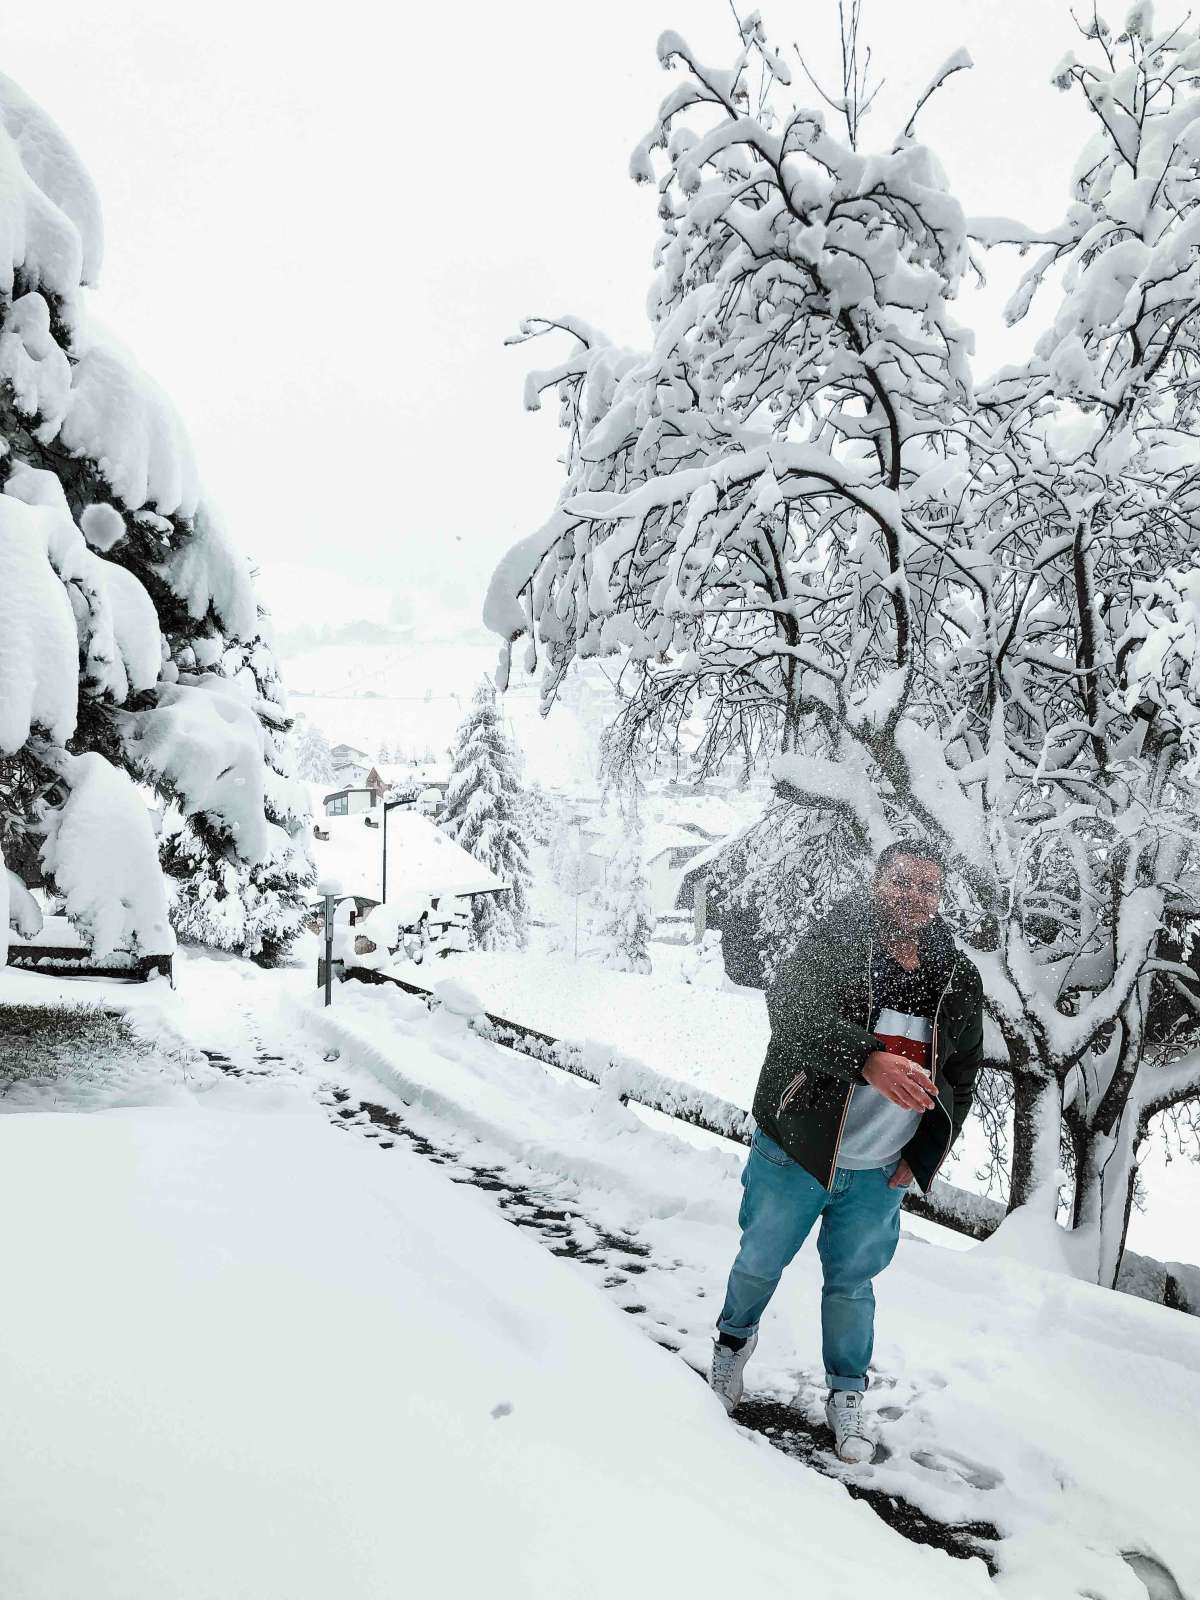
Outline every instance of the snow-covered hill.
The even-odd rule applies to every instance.
[[[349,743],[375,756],[382,744],[401,749],[405,757],[443,759],[480,679],[496,669],[498,641],[481,631],[456,638],[425,637],[412,630],[394,630],[390,643],[327,644],[284,657],[282,666],[291,712],[317,725],[332,744]],[[517,677],[501,703],[505,719],[525,758],[527,778],[569,791],[594,789],[600,735],[614,704],[607,681],[598,667],[577,676],[548,720],[540,714],[536,680]]]

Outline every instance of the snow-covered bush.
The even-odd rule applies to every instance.
[[[680,969],[680,975],[684,982],[700,987],[722,990],[728,988],[730,984],[725,968],[722,947],[722,936],[719,931],[710,929],[703,934],[699,942],[686,947]]]
[[[183,936],[197,931],[196,907],[215,895],[240,897],[241,943],[247,953],[278,952],[290,937],[299,911],[298,885],[308,876],[304,793],[290,778],[287,710],[245,561],[233,550],[204,504],[184,428],[161,391],[92,325],[83,290],[95,284],[102,254],[101,208],[88,175],[58,129],[11,81],[0,77],[0,848],[22,883],[55,888],[98,955],[119,946],[151,955],[173,948],[172,915]],[[187,862],[172,911],[139,783],[178,805],[190,834],[189,849],[171,863]]]
[[[529,865],[525,835],[528,807],[521,783],[518,756],[501,722],[492,685],[485,681],[476,692],[470,709],[458,729],[452,754],[451,773],[439,826],[464,849],[509,887],[502,893],[474,897],[471,939],[480,949],[524,948],[527,938]]]
[[[659,57],[682,73],[632,160],[633,177],[658,187],[660,224],[647,351],[621,349],[573,317],[524,323],[521,337],[566,334],[566,358],[527,380],[527,405],[556,390],[566,435],[567,483],[547,522],[507,554],[492,579],[486,617],[508,646],[525,634],[527,666],[541,658],[547,707],[578,657],[610,656],[627,697],[611,746],[627,759],[687,747],[701,770],[769,756],[796,850],[782,874],[761,871],[776,843],[766,829],[741,852],[766,892],[753,917],[764,934],[812,915],[896,836],[915,831],[940,843],[961,887],[953,913],[978,965],[1017,1111],[1010,1200],[1051,1205],[1064,1151],[1074,1179],[1066,1213],[1101,1282],[1117,1274],[1139,1142],[1152,1115],[1200,1093],[1196,1052],[1166,1062],[1145,1029],[1152,988],[1167,982],[1200,1000],[1194,972],[1159,954],[1165,921],[1197,900],[1182,891],[1200,852],[1200,787],[1194,739],[1198,680],[1193,571],[1200,548],[1200,457],[1195,448],[1200,374],[1200,32],[1189,23],[1155,33],[1146,7],[1118,39],[1090,30],[1087,62],[1063,62],[1055,81],[1081,91],[1096,122],[1061,225],[1048,230],[964,215],[914,124],[868,154],[859,148],[861,96],[845,99],[843,135],[827,127],[825,110],[790,95],[790,70],[750,15],[729,69],[703,63],[676,33],[662,35]],[[1019,322],[1042,282],[1062,283],[1056,314],[1027,357],[977,392],[968,361],[971,340],[949,313],[972,249],[1008,244],[1037,252],[1006,313]],[[960,52],[935,73],[932,87],[971,62]]]
[[[353,928],[346,928],[342,943],[349,948],[341,955],[348,963],[370,968],[384,968],[393,963],[411,962],[422,966],[438,957],[468,948],[470,943],[469,915],[464,902],[456,902],[449,911],[440,905],[435,908],[432,898],[425,894],[410,892],[393,901],[373,907]]]

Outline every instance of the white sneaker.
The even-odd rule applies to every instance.
[[[875,1451],[875,1444],[866,1431],[862,1408],[862,1396],[858,1391],[831,1391],[826,1403],[826,1419],[835,1436],[835,1450],[840,1460],[854,1465],[871,1460]]]
[[[756,1329],[741,1349],[737,1350],[721,1343],[719,1339],[714,1342],[709,1378],[709,1385],[720,1399],[727,1412],[731,1413],[742,1398],[744,1390],[743,1374],[745,1366],[757,1343],[758,1333]]]

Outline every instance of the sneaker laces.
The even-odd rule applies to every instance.
[[[839,1424],[838,1431],[846,1437],[856,1437],[866,1439],[868,1436],[865,1429],[861,1398],[856,1391],[844,1391],[847,1395],[852,1397],[835,1403],[832,1408]]]
[[[738,1356],[742,1353],[719,1343],[715,1343],[712,1368],[714,1380],[720,1381],[732,1375]]]

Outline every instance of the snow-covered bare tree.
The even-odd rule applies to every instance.
[[[630,760],[701,722],[695,758],[706,769],[754,748],[772,757],[779,798],[797,809],[796,840],[825,837],[831,854],[811,875],[828,891],[893,837],[913,829],[941,843],[961,887],[954,913],[977,962],[1016,1107],[1011,1201],[1056,1210],[1064,1130],[1074,1178],[1067,1217],[1077,1269],[1112,1283],[1123,1246],[1139,1137],[1151,1115],[1198,1095],[1193,1056],[1166,1060],[1146,1019],[1165,983],[1196,1000],[1195,971],[1163,948],[1164,926],[1196,912],[1196,772],[1190,733],[1198,677],[1189,609],[1197,551],[1196,374],[1200,369],[1200,262],[1192,242],[1200,209],[1200,38],[1190,26],[1155,34],[1147,6],[1136,6],[1121,37],[1091,25],[1093,64],[1062,63],[1055,80],[1082,90],[1097,121],[1063,225],[1043,232],[987,217],[967,222],[910,120],[887,147],[863,155],[853,107],[836,138],[819,110],[788,99],[789,71],[749,17],[731,69],[705,65],[676,34],[662,36],[660,58],[685,70],[633,160],[634,177],[658,183],[661,221],[649,352],[620,350],[574,319],[525,323],[521,337],[559,330],[573,341],[565,361],[528,379],[527,403],[556,388],[567,433],[567,484],[547,524],[508,553],[491,582],[487,618],[509,643],[528,634],[527,666],[543,656],[546,706],[577,656],[615,655],[627,699],[616,731]],[[1062,306],[1031,356],[975,394],[964,336],[948,313],[974,241],[1039,249],[1009,312],[1018,321],[1050,268],[1064,267]],[[933,75],[930,91],[969,61],[960,52]]]
[[[82,291],[96,281],[102,250],[100,207],[92,182],[58,128],[9,79],[0,80],[0,640],[0,850],[26,886],[51,885],[98,954],[122,946],[150,955],[171,950],[168,898],[139,782],[180,807],[207,862],[247,873],[273,871],[281,901],[294,906],[309,865],[304,835],[307,807],[302,789],[289,778],[286,708],[245,561],[234,552],[204,505],[184,429],[160,391],[97,333]]]
[[[529,865],[524,831],[527,821],[527,804],[521,784],[518,756],[502,725],[492,684],[485,680],[476,691],[470,709],[457,730],[444,809],[438,825],[509,888],[500,894],[477,896],[473,902],[472,940],[481,949],[524,948],[527,938]]]
[[[1083,94],[1096,122],[1063,224],[1041,236],[992,220],[973,227],[981,240],[1039,247],[1009,310],[1017,321],[1051,267],[1065,267],[1058,313],[1020,370],[1003,373],[979,398],[968,450],[970,494],[957,494],[939,548],[961,574],[955,615],[943,604],[947,699],[942,741],[959,795],[970,798],[983,826],[949,830],[960,851],[980,850],[992,893],[980,896],[979,958],[993,1016],[1003,1037],[1018,1099],[1012,1194],[1019,1200],[1052,1186],[1064,1121],[1073,1179],[1070,1214],[1081,1257],[1104,1283],[1116,1278],[1132,1198],[1138,1145],[1155,1114],[1200,1094],[1200,1069],[1169,1060],[1148,1024],[1156,994],[1172,985],[1196,1007],[1195,973],[1164,950],[1163,933],[1173,913],[1195,911],[1189,880],[1197,864],[1196,641],[1189,633],[1187,591],[1200,546],[1200,464],[1189,441],[1196,429],[1200,340],[1200,265],[1193,240],[1200,203],[1200,34],[1191,26],[1156,32],[1149,6],[1135,6],[1118,37],[1093,17],[1088,62],[1063,61],[1054,80]]]
[[[790,76],[754,17],[743,26],[741,50],[731,70],[706,66],[671,32],[660,39],[659,58],[686,70],[632,159],[635,179],[657,183],[663,227],[650,303],[653,341],[649,352],[621,350],[575,318],[526,322],[522,339],[562,330],[575,346],[564,362],[527,380],[527,405],[557,389],[567,434],[568,482],[549,522],[510,552],[492,578],[486,618],[508,640],[529,633],[528,666],[545,652],[544,694],[552,699],[576,657],[618,656],[627,700],[621,727],[629,751],[673,739],[691,717],[701,720],[700,768],[714,767],[732,750],[797,748],[808,722],[835,718],[838,692],[865,691],[883,652],[894,669],[914,656],[914,617],[900,574],[907,533],[900,501],[929,462],[904,446],[944,435],[968,395],[967,342],[946,310],[968,258],[964,219],[929,151],[905,135],[890,152],[865,157],[825,128],[822,112],[802,106],[749,105],[760,75],[770,99],[782,99]],[[847,576],[844,592],[829,591],[833,568]]]
[[[649,885],[644,859],[645,839],[635,795],[631,795],[621,810],[616,849],[608,867],[600,898],[600,911],[594,931],[594,946],[603,965],[618,971],[648,974],[653,970],[648,947],[654,924]]]

